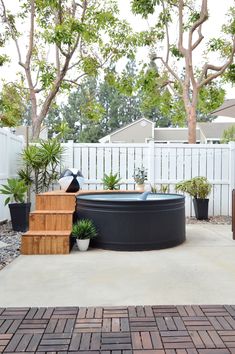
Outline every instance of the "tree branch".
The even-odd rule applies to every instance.
[[[176,97],[180,98],[181,100],[182,96],[183,95],[178,94],[180,93],[178,92],[177,91],[173,86],[171,82],[169,80],[168,85]]]
[[[76,81],[68,79],[64,79],[65,82],[68,82],[73,84],[77,86],[78,87],[82,86],[76,82]]]
[[[209,83],[216,78],[223,74],[228,67],[233,63],[235,52],[235,35],[233,38],[233,44],[232,51],[229,58],[225,64],[220,66],[218,66],[210,64],[205,64],[201,75],[198,81],[197,86],[200,88],[205,85]],[[215,71],[215,73],[208,76],[207,75],[207,74],[209,70]],[[206,78],[203,80],[204,76]]]
[[[201,31],[202,29],[202,25],[201,25],[198,30],[198,38],[191,46],[192,50],[196,49],[200,43],[201,43],[204,38],[204,36],[203,36]]]
[[[185,53],[185,49],[183,45],[183,32],[184,34],[183,25],[183,10],[184,4],[183,0],[179,0],[178,11],[179,9],[179,33],[178,48],[180,52],[184,57]]]
[[[170,48],[170,41],[169,30],[168,23],[165,23],[166,39],[166,57],[165,62],[167,63],[169,62]],[[163,11],[165,14],[165,5],[164,0],[161,0]]]
[[[73,68],[81,63],[82,59],[80,59],[80,60],[76,62],[70,66],[69,65],[68,70],[74,69]]]
[[[24,66],[24,65],[22,61],[22,58],[20,49],[19,45],[14,29],[13,30],[12,25],[9,21],[7,15],[5,4],[3,0],[0,0],[2,5],[3,11],[3,19],[4,21],[7,25],[11,33],[11,35],[15,44],[18,56],[19,62],[19,66],[20,64],[23,68]]]
[[[30,24],[29,41],[29,45],[26,57],[26,61],[25,64],[28,69],[29,69],[32,56],[33,48],[34,44],[34,40],[35,22],[35,0],[31,0],[30,3],[31,3],[31,7],[30,14],[31,12],[30,19]]]
[[[195,22],[192,26],[190,30],[190,33],[193,34],[193,32],[205,22],[208,18],[208,0],[202,0],[201,10],[200,14],[200,18],[196,21]]]
[[[179,77],[175,72],[169,65],[162,57],[153,56],[151,59],[154,61],[155,60],[161,60],[161,61],[166,68],[173,77],[182,85],[182,83]]]

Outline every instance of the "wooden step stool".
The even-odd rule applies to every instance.
[[[21,254],[27,255],[52,254],[68,254],[70,251],[70,238],[73,222],[73,216],[76,205],[76,195],[79,193],[66,193],[62,191],[53,191],[36,195],[36,210],[30,213],[29,224],[29,231],[22,235]]]

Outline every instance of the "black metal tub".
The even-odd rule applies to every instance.
[[[138,251],[162,249],[179,245],[185,241],[185,200],[184,196],[176,194],[149,194],[146,200],[140,200],[140,193],[105,193],[97,192],[97,193],[77,195],[77,202],[76,211],[78,219],[85,218],[92,219],[98,230],[98,237],[92,241],[91,246],[104,249],[124,251]]]

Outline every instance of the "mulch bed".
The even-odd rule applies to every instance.
[[[235,354],[235,306],[212,305],[196,306],[184,306],[156,306],[104,307],[80,308],[76,307],[46,308],[18,308],[0,309],[0,352],[9,353],[55,353],[128,354]]]

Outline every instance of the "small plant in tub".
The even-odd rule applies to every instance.
[[[137,190],[144,190],[144,183],[147,179],[147,171],[143,165],[142,166],[135,169],[133,177],[135,181],[137,186],[136,187]]]
[[[118,176],[118,173],[114,174],[110,173],[109,175],[105,174],[103,180],[102,180],[104,187],[105,190],[118,190],[120,189],[120,185],[119,184],[121,180]]]
[[[151,185],[151,193],[158,193],[158,187],[155,185]]]
[[[97,235],[97,231],[95,226],[92,220],[88,219],[82,219],[77,221],[77,222],[73,224],[72,233],[71,232],[72,237],[76,238],[77,245],[79,250],[81,251],[85,251],[87,250],[89,246],[90,240],[96,237]]]
[[[161,185],[161,187],[160,192],[166,194],[168,191],[168,186],[166,185]]]

